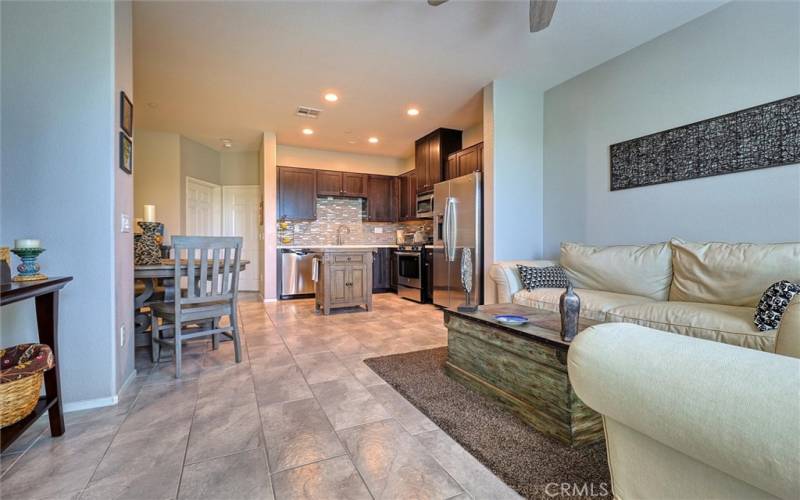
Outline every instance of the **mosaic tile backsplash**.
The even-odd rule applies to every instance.
[[[292,245],[322,245],[337,244],[337,231],[340,225],[347,225],[350,230],[349,234],[343,234],[343,244],[396,244],[396,229],[417,229],[421,223],[380,223],[362,222],[366,215],[366,208],[362,199],[324,197],[317,199],[317,221],[295,223],[293,227],[293,240]],[[375,228],[382,228],[383,233],[376,233]]]

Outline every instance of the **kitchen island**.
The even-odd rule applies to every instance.
[[[315,289],[315,304],[317,310],[322,310],[323,315],[329,315],[332,309],[349,308],[364,306],[368,312],[372,309],[372,274],[373,252],[377,246],[346,245],[311,247],[317,262]]]

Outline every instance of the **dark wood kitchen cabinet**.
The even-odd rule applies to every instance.
[[[396,254],[397,250],[392,248],[389,255],[390,261],[390,287],[392,291],[397,291],[398,279],[398,275],[397,258]]]
[[[316,170],[317,196],[340,196],[342,192],[342,179],[343,175],[342,172],[320,170]]]
[[[446,179],[450,179],[466,175],[470,173],[482,171],[483,165],[483,142],[474,145],[451,154],[448,156],[447,165],[447,174]]]
[[[316,216],[317,178],[315,169],[308,169],[278,166],[278,196],[277,217],[295,221],[315,220]]]
[[[337,196],[360,197],[367,197],[367,192],[368,176],[365,174],[320,170],[316,170],[317,196]]]
[[[392,290],[392,257],[393,255],[392,248],[377,248],[373,258],[373,292],[386,292]]]
[[[367,185],[368,222],[393,222],[397,220],[397,205],[394,186],[395,184],[395,178],[390,176],[381,176],[369,175]]]
[[[417,180],[416,169],[399,176],[398,191],[399,196],[398,207],[399,211],[398,216],[399,220],[403,221],[416,219],[416,206]]]
[[[363,197],[368,197],[368,175],[364,174],[343,172],[342,177],[342,193],[344,196]]]
[[[447,159],[450,154],[461,149],[462,141],[462,131],[458,130],[440,128],[417,140],[415,144],[415,167],[417,179],[417,193],[424,193],[432,191],[434,185],[444,179]]]

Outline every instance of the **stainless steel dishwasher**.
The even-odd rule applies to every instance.
[[[289,298],[305,297],[314,295],[314,283],[312,279],[313,263],[313,253],[306,249],[281,249],[281,265],[280,274],[281,278],[280,295],[282,299]]]

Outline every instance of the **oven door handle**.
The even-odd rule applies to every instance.
[[[419,252],[396,252],[394,253],[398,256],[406,256],[417,257],[421,255],[421,253]]]

